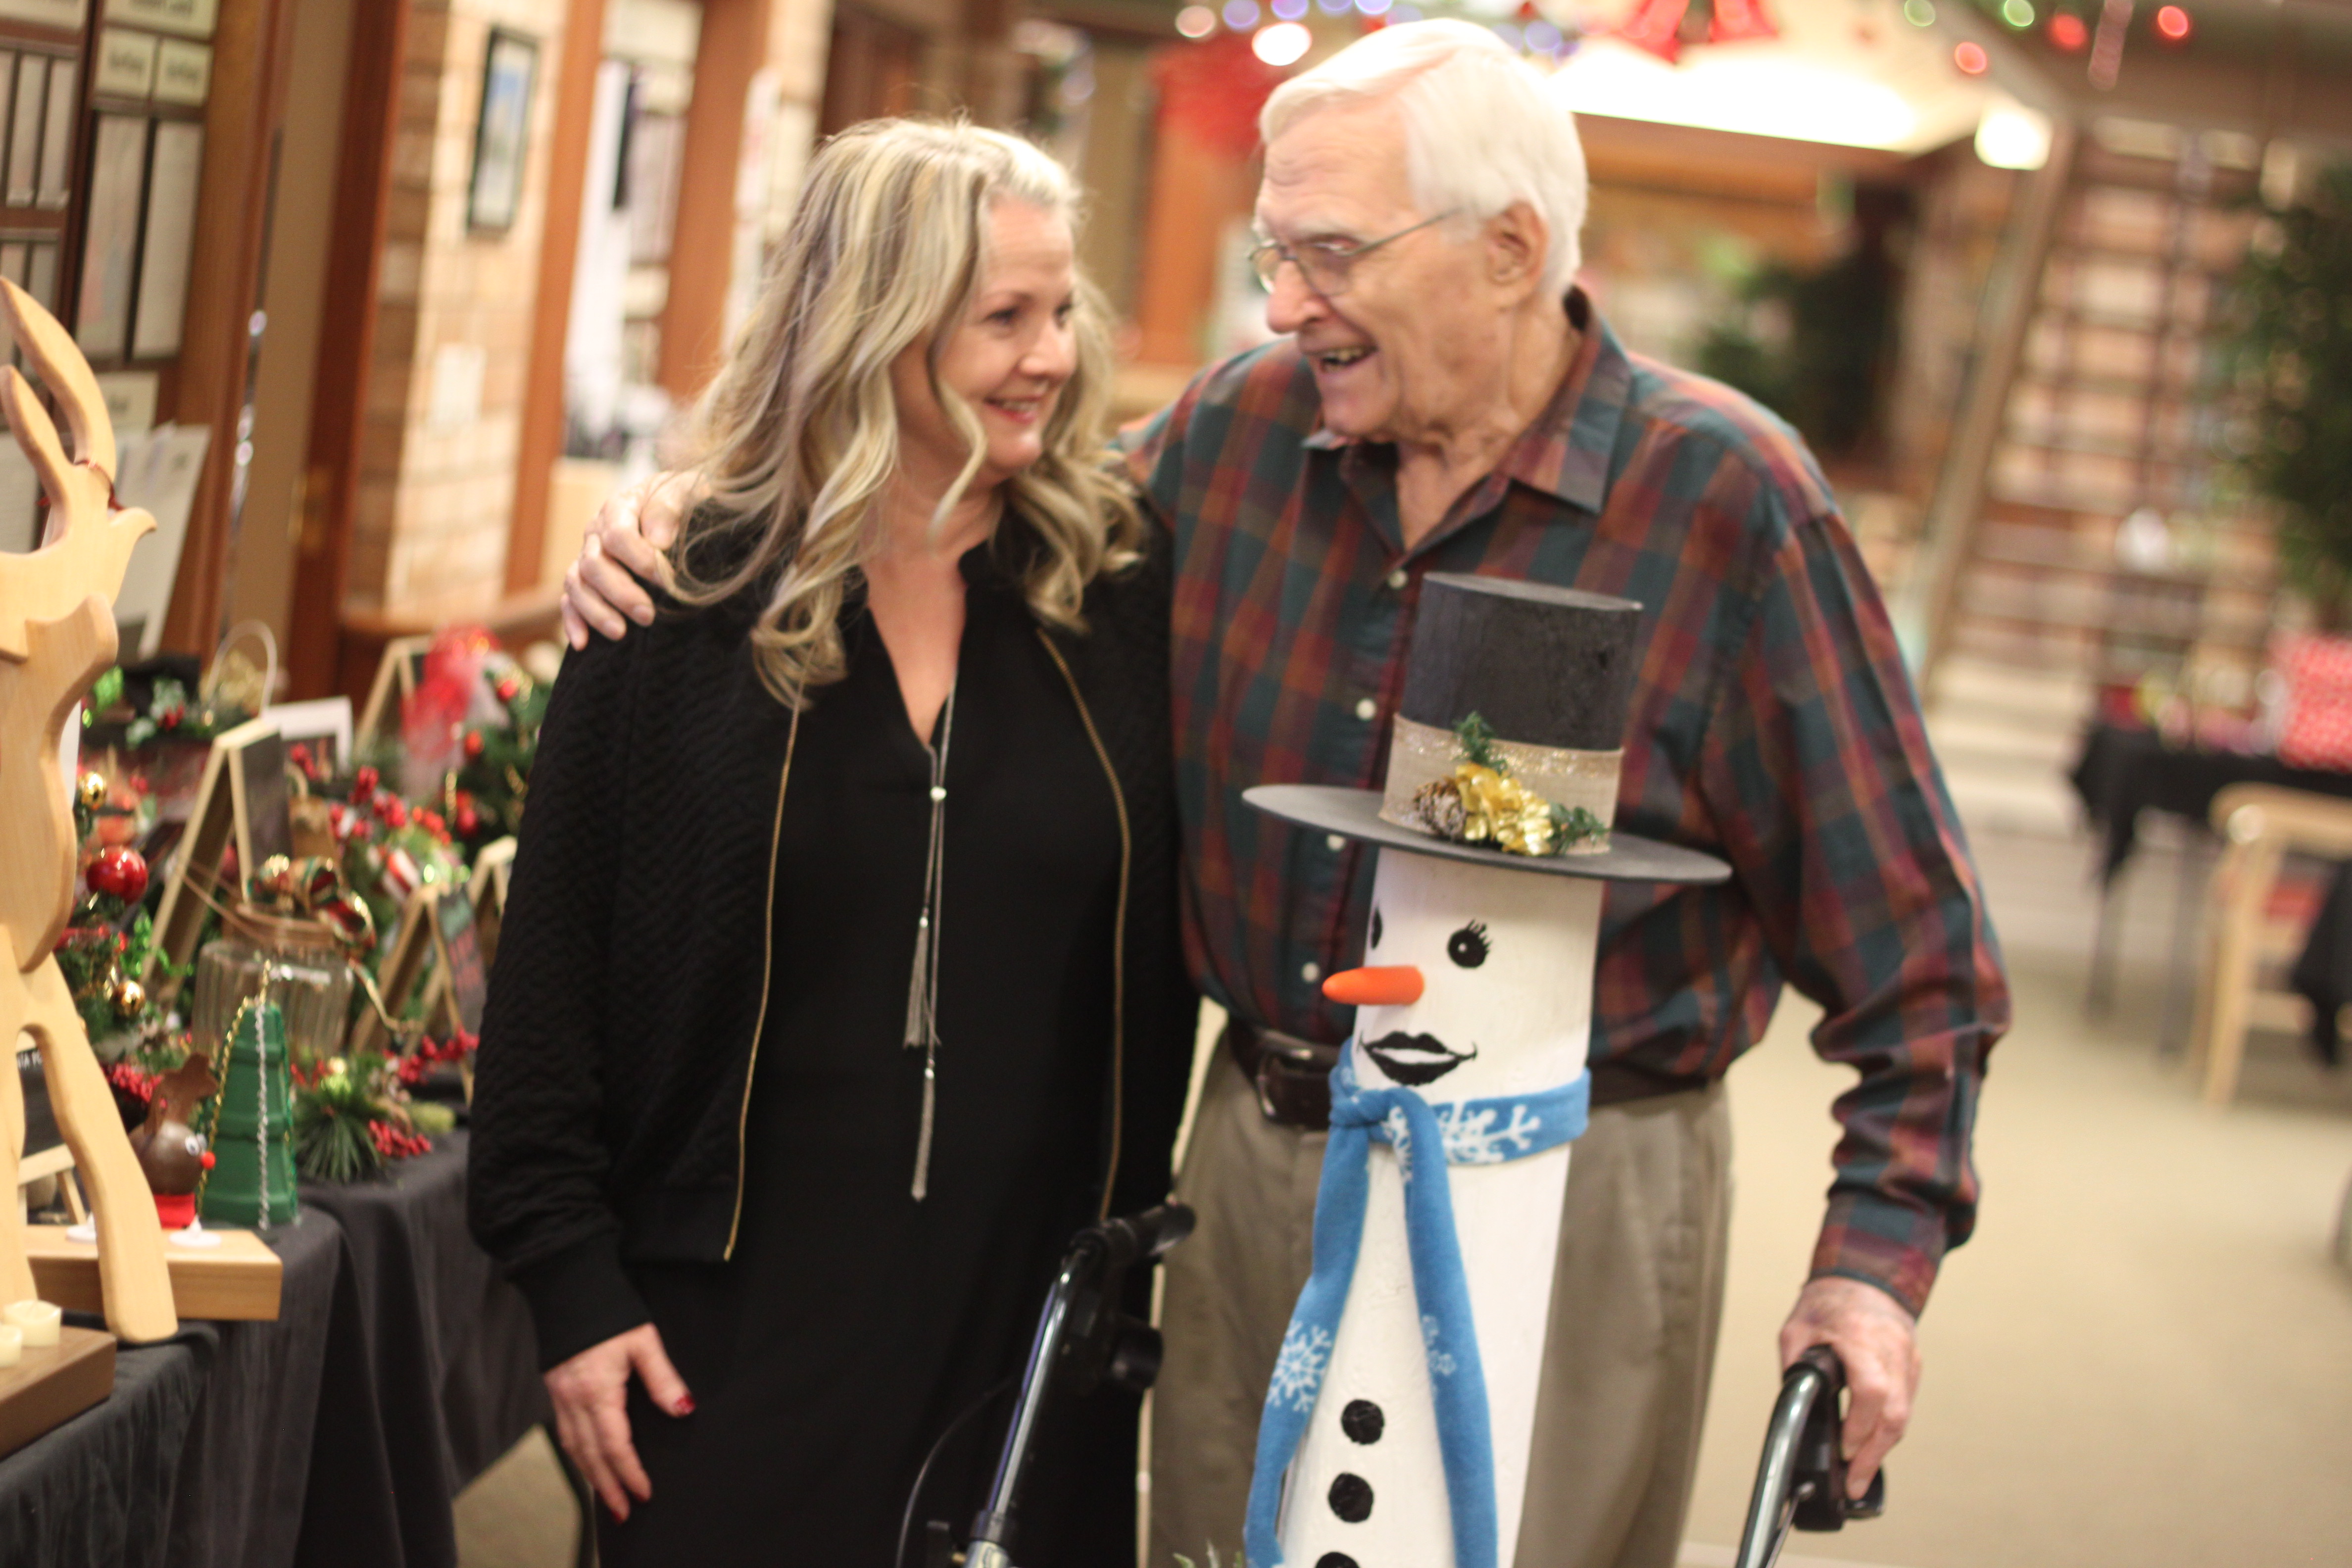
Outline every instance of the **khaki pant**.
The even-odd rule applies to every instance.
[[[1517,1568],[1674,1568],[1688,1503],[1722,1303],[1729,1201],[1729,1121],[1721,1085],[1597,1110],[1571,1158]],[[1311,1268],[1311,1221],[1327,1138],[1267,1123],[1240,1071],[1225,1058],[1212,1065],[1178,1192],[1199,1214],[1197,1232],[1170,1256],[1162,1311],[1166,1360],[1153,1399],[1150,1568],[1169,1568],[1179,1553],[1205,1567],[1212,1543],[1224,1564],[1237,1562],[1261,1405],[1289,1315]]]

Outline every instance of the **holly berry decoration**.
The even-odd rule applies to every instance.
[[[142,897],[149,884],[149,868],[143,858],[137,850],[123,847],[115,847],[100,850],[88,868],[86,878],[89,889],[130,903],[136,902]]]
[[[468,761],[478,761],[482,756],[485,747],[485,739],[480,730],[467,730],[461,743],[464,754]]]

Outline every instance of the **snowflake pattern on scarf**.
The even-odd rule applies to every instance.
[[[1498,1129],[1494,1124],[1499,1112],[1492,1107],[1473,1110],[1466,1102],[1452,1102],[1435,1108],[1435,1118],[1443,1133],[1446,1159],[1450,1164],[1482,1165],[1501,1163],[1532,1150],[1543,1122],[1522,1103],[1512,1104],[1510,1123]]]
[[[1309,1327],[1294,1323],[1285,1337],[1272,1377],[1268,1397],[1270,1403],[1286,1403],[1301,1413],[1311,1413],[1328,1366],[1332,1337],[1330,1331],[1319,1326]]]

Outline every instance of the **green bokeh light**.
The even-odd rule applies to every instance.
[[[1932,26],[1936,19],[1936,9],[1929,0],[1905,0],[1903,14],[1906,20],[1916,26],[1925,27]]]
[[[2001,17],[2011,27],[2021,29],[2032,26],[2035,20],[2035,9],[2029,0],[2003,0],[2000,9]]]

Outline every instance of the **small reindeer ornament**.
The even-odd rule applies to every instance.
[[[115,445],[102,398],[87,363],[62,327],[22,289],[0,279],[0,310],[16,343],[42,374],[66,417],[79,458],[68,457],[30,386],[14,368],[0,369],[0,407],[40,478],[52,510],[47,542],[33,554],[0,553],[0,1046],[29,1032],[39,1047],[53,1109],[96,1212],[107,1326],[125,1341],[168,1338],[178,1327],[160,1226],[145,1182],[52,951],[70,914],[77,846],[61,742],[84,694],[117,656],[117,634],[110,609],[134,543],[155,525],[146,512],[112,508]],[[0,1302],[35,1295],[16,1190],[25,1118],[16,1072],[0,1072]]]
[[[1612,832],[1622,736],[1633,685],[1638,605],[1494,579],[1426,577],[1384,793],[1308,786],[1261,786],[1244,797],[1271,815],[1380,846],[1363,966],[1329,977],[1326,994],[1357,1006],[1356,1029],[1331,1077],[1332,1121],[1316,1215],[1314,1269],[1289,1325],[1262,1419],[1245,1543],[1251,1563],[1333,1568],[1496,1568],[1510,1561],[1522,1508],[1571,1142],[1587,1122],[1591,991],[1605,879],[1715,882],[1728,868],[1694,851]]]

